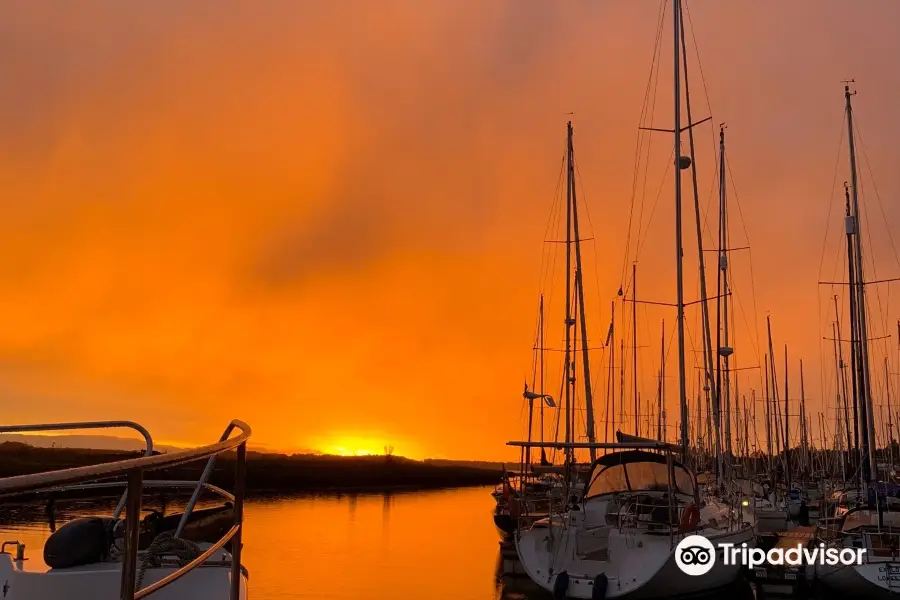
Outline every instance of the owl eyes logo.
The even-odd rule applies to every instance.
[[[713,567],[715,563],[716,553],[713,544],[705,537],[695,535],[684,538],[677,546],[675,554],[676,564],[686,575],[697,576],[708,573]]]
[[[708,550],[699,546],[693,546],[691,547],[687,547],[683,549],[681,557],[684,564],[689,565],[704,565],[708,563],[711,558]]]

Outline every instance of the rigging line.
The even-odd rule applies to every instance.
[[[643,142],[645,138],[644,131],[640,129],[638,131],[635,153],[635,168],[633,179],[629,213],[628,231],[620,278],[620,286],[624,283],[631,246],[631,240],[637,183],[640,170],[640,159],[643,147]],[[652,60],[639,121],[639,127],[644,123],[646,112],[654,71],[653,67],[656,63],[661,46],[661,41],[665,9],[668,0],[664,0],[661,4]]]
[[[637,230],[638,235],[635,245],[635,254],[642,245],[643,236],[642,238],[643,217],[647,196],[647,189],[652,151],[652,131],[646,131],[647,149],[647,154],[644,163],[644,174],[641,191],[641,199]],[[656,48],[657,56],[655,71],[653,74],[653,68],[651,65],[651,76],[654,82],[652,96],[652,103],[650,109],[650,117],[647,123],[652,124],[655,118],[655,108],[658,95],[659,75],[659,71],[662,61],[658,59],[661,52],[661,43],[658,43]],[[660,41],[665,6],[663,6],[663,13],[660,17],[659,28]],[[674,148],[670,152],[674,157]],[[634,262],[638,262],[636,256]],[[668,165],[666,172],[668,172]]]
[[[543,283],[548,289],[547,300],[547,304],[551,306],[555,295],[555,291],[559,286],[557,285],[562,276],[557,269],[557,263],[561,253],[555,248],[545,248],[544,253],[550,253],[551,261],[548,269],[542,276]],[[555,212],[556,217],[552,224],[552,230],[554,234],[562,225],[563,214],[562,207],[562,187],[563,175],[565,168],[565,156],[563,156],[561,163],[560,172],[557,184],[556,195],[554,201],[554,207],[558,208]],[[549,230],[545,232],[544,240],[551,234]],[[541,246],[547,246],[545,243]]]
[[[560,194],[562,186],[562,180],[564,168],[564,158],[561,164],[556,187],[550,209],[550,213],[548,219],[542,239],[546,240],[558,229],[561,216],[561,207]],[[549,287],[549,292],[552,294],[553,287],[547,285],[552,281],[552,274],[555,272],[557,252],[554,248],[546,248],[547,244],[542,244],[541,261],[541,267],[539,283],[539,292]]]
[[[709,225],[710,216],[715,212],[711,208],[714,194],[718,185],[711,185],[710,188],[709,194],[706,200],[706,204],[702,211],[702,230],[709,238],[713,237]],[[713,161],[713,167],[716,173],[718,172],[719,164],[719,160],[718,158]],[[716,206],[718,208],[718,202]]]
[[[867,197],[864,183],[861,176],[859,177],[858,184],[858,191],[862,201],[861,203],[862,211],[861,217],[864,222],[866,231],[868,232],[870,237],[873,229],[870,225],[868,214]],[[877,264],[875,256],[875,248],[871,241],[865,249],[866,253],[863,258],[866,263],[863,267],[870,267],[872,270],[872,277],[877,280],[878,279],[877,270]],[[861,226],[859,231],[862,231]]]
[[[872,183],[876,201],[886,226],[887,224],[887,219],[872,169],[859,128],[857,118],[857,126],[855,129],[859,142],[859,146],[862,151],[863,157]],[[894,255],[895,260],[900,267],[900,258],[898,258],[897,250],[889,227],[885,227]],[[881,304],[881,294],[879,290],[875,290],[884,321],[883,326],[887,329],[888,325],[886,312],[884,308]],[[872,255],[871,262],[872,260],[873,275],[876,273],[875,268],[874,245],[870,244]],[[890,286],[888,286],[888,297],[886,302],[889,308]],[[866,211],[866,220],[868,228],[868,211]]]
[[[594,261],[595,268],[593,269],[596,288],[597,313],[598,317],[597,323],[599,328],[597,336],[603,336],[602,325],[599,325],[602,319],[603,306],[599,291],[601,289],[598,270],[595,266],[600,264],[596,241],[596,236],[592,222],[584,188],[578,162],[573,159],[574,166],[577,177],[577,181],[581,191],[581,196],[582,200],[581,205],[587,217],[587,223],[591,236],[590,240]],[[582,281],[585,280],[582,273]]]
[[[683,6],[688,19],[688,28],[692,35],[692,40],[694,44],[695,55],[700,73],[701,77],[701,81],[704,89],[707,106],[707,111],[711,116],[712,112],[708,89],[702,67],[702,63],[700,59],[699,45],[698,45],[691,17],[688,0],[683,0]]]
[[[699,48],[687,0],[684,0],[683,4],[687,17],[688,25],[694,45],[695,54],[699,72],[701,77],[701,83],[704,90],[704,95],[707,105],[707,113],[711,116],[712,114],[711,102],[709,94],[709,89],[705,79],[705,75],[702,66],[702,62],[700,56]],[[713,123],[711,117],[709,125],[711,133],[712,156],[715,156],[717,142]]]
[[[604,361],[605,353],[604,351],[605,347],[600,347],[599,350],[601,353],[600,361],[596,370],[593,377],[594,381],[592,383],[592,390],[599,390],[599,387],[601,374],[604,370]],[[598,421],[600,419],[595,419],[595,426]]]
[[[847,253],[846,242],[844,239],[843,243],[836,244],[835,249],[835,257],[833,262],[832,281],[838,281],[843,277],[847,277]]]
[[[667,184],[666,177],[674,162],[674,148],[670,150],[669,158],[666,169],[661,180],[659,189],[644,232],[639,236],[639,240],[636,248],[635,261],[636,263],[639,259],[649,232],[649,228],[656,213],[657,208],[663,192]]]
[[[731,182],[734,199],[734,203],[737,207],[739,217],[748,247],[748,257],[750,277],[751,293],[751,297],[753,301],[753,319],[756,326],[753,330],[755,334],[756,341],[754,346],[758,356],[761,346],[759,326],[760,322],[755,284],[753,253],[752,246],[746,226],[746,222],[742,210],[742,206],[732,172],[730,168],[730,163],[726,160],[725,165],[729,181]],[[761,390],[763,386],[763,375],[761,372],[758,383]]]
[[[858,117],[854,114],[854,118],[856,126],[854,130],[859,141],[859,145],[862,152],[869,176],[872,181],[874,191],[879,208],[886,225],[888,221],[877,185],[866,150],[862,135],[860,131]],[[889,227],[887,227],[887,233],[899,268],[900,266],[900,260],[894,240]]]
[[[556,188],[554,192],[553,199],[544,232],[543,239],[547,239],[551,237],[551,233],[555,231],[558,221],[559,212],[557,209],[559,202],[565,165],[565,156],[563,156],[560,166],[560,170],[558,175]],[[545,265],[544,261],[547,252],[546,248],[542,253],[542,261],[541,266],[542,270],[541,275],[544,276],[544,270]]]
[[[831,217],[834,205],[835,190],[838,178],[838,172],[841,156],[841,148],[843,144],[844,136],[845,132],[844,127],[846,115],[846,107],[843,112],[838,147],[837,156],[835,161],[833,179],[831,189],[830,199],[825,226],[825,234],[823,242],[823,248],[820,261],[819,272],[821,276],[824,264],[824,259],[827,248],[828,237],[831,221]]]
[[[748,321],[747,315],[742,302],[741,301],[741,297],[736,291],[736,287],[733,283],[729,286],[738,309],[736,312],[740,312],[748,332],[752,332],[753,329]],[[760,354],[760,349],[753,339],[751,334],[749,341],[756,355]],[[734,314],[732,314],[732,327],[735,332],[737,331]]]
[[[872,230],[868,216],[867,196],[865,193],[864,185],[861,176],[858,181],[860,194],[863,200],[862,204],[864,208],[862,215],[865,222],[866,230],[870,232],[870,239]],[[883,319],[882,325],[887,329],[887,315],[884,307],[882,303],[881,292],[876,285],[875,292],[875,302],[877,303],[878,313]],[[875,255],[875,246],[870,242],[867,250],[870,256],[866,257],[872,270],[872,275],[877,281],[877,265]],[[872,311],[871,302],[871,296],[867,293],[865,297],[866,305],[866,309]]]

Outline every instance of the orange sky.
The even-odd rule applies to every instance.
[[[400,455],[487,459],[515,456],[503,443],[522,434],[521,381],[529,371],[544,233],[556,186],[568,112],[574,112],[577,159],[596,241],[585,251],[600,258],[588,278],[592,338],[602,341],[622,269],[640,111],[651,63],[659,4],[650,0],[555,3],[504,1],[266,2],[120,3],[100,0],[75,4],[12,3],[0,7],[0,190],[0,381],[7,422],[125,418],[141,421],[163,442],[198,443],[213,439],[233,416],[252,423],[256,442],[276,449],[377,450],[390,443]],[[711,153],[715,124],[727,120],[730,162],[753,255],[758,324],[771,311],[779,357],[784,341],[804,360],[811,404],[829,392],[831,362],[820,370],[819,338],[831,326],[818,317],[819,269],[836,159],[838,184],[847,177],[846,152],[838,153],[843,111],[842,79],[856,77],[859,125],[888,223],[898,223],[898,71],[900,6],[895,0],[691,1],[690,10],[713,120],[698,128],[700,195],[706,207],[715,170]],[[664,185],[640,264],[639,293],[655,300],[674,301],[671,182],[651,168],[647,206]],[[646,309],[640,334],[644,394],[654,393],[660,318],[674,325],[673,311]],[[671,127],[671,39],[667,18],[655,126]],[[883,277],[900,275],[877,204],[871,204],[875,252]],[[695,119],[710,114],[695,61],[691,72]],[[665,166],[671,138],[655,137],[651,162]],[[691,215],[686,220],[686,269],[696,269]],[[735,266],[738,291],[752,305],[745,267]],[[738,341],[738,356],[744,365],[759,364],[752,348]],[[829,245],[825,271],[832,274],[840,240]],[[899,312],[889,306],[879,318],[892,326]],[[758,375],[748,375],[741,388],[759,387]]]

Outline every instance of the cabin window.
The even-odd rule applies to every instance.
[[[636,461],[623,464],[612,465],[601,468],[600,472],[593,476],[585,494],[585,498],[618,492],[638,492],[642,491],[659,492],[669,492],[669,477],[666,464],[646,461]],[[674,481],[675,491],[690,495],[694,494],[693,478],[687,470],[677,465],[674,469]]]
[[[627,491],[629,488],[628,483],[625,477],[625,465],[614,465],[609,467],[604,468],[600,473],[593,477],[587,492],[586,497],[595,496],[622,491]]]

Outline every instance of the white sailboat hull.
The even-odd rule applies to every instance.
[[[0,554],[0,587],[4,600],[116,600],[120,598],[121,563],[101,563],[65,569],[54,569],[44,572],[25,571],[7,554]],[[206,566],[202,565],[150,596],[154,600],[228,600],[230,596],[231,566]],[[172,568],[147,568],[141,587],[145,587],[176,571]],[[240,599],[247,600],[247,578],[242,574],[240,585]]]
[[[885,562],[873,562],[860,565],[816,565],[816,577],[822,584],[849,596],[872,598],[895,596],[900,590],[900,562],[891,563]]]
[[[675,562],[675,551],[668,535],[656,535],[609,529],[605,558],[602,550],[590,552],[584,540],[589,534],[578,534],[575,527],[564,530],[557,524],[553,532],[561,538],[550,544],[550,527],[538,527],[524,532],[517,541],[517,550],[524,570],[535,583],[549,591],[553,591],[562,572],[568,575],[567,597],[588,600],[593,597],[596,578],[604,574],[607,578],[606,598],[664,598],[676,595],[696,593],[727,586],[736,580],[740,573],[741,565],[725,565],[720,554],[712,571],[700,576],[690,576],[681,571]],[[755,544],[755,534],[750,526],[739,531],[710,533],[707,537],[714,543]],[[549,550],[548,545],[557,547],[556,553]]]

